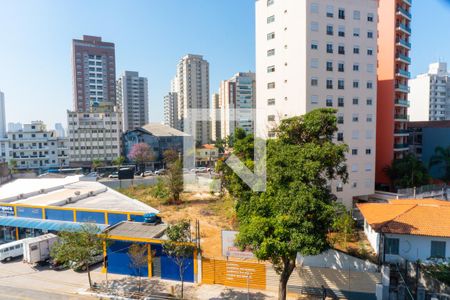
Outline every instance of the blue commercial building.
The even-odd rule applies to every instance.
[[[443,177],[445,170],[445,166],[442,164],[431,167],[429,166],[430,160],[435,153],[435,149],[438,147],[446,148],[450,147],[450,120],[445,121],[428,121],[408,122],[408,128],[410,132],[409,142],[410,148],[410,152],[416,156],[429,170],[430,176],[434,179],[440,179]]]
[[[163,235],[166,228],[165,224],[149,224],[145,222],[144,214],[158,214],[159,211],[137,200],[126,196],[95,181],[84,181],[84,177],[76,175],[63,178],[46,178],[18,179],[0,186],[0,244],[48,233],[80,229],[86,223],[95,224],[101,231],[108,232],[108,237],[111,241],[104,249],[105,264],[102,271],[127,275],[136,275],[176,280],[180,278],[177,266],[173,258],[168,256],[162,251]],[[148,264],[138,272],[132,264],[128,253],[130,246],[136,243],[147,245]],[[186,269],[183,274],[186,281],[195,282],[197,271],[197,256],[195,252],[191,258],[186,258]]]
[[[142,127],[130,130],[123,134],[123,142],[124,156],[128,158],[128,155],[135,144],[141,143],[145,143],[149,145],[153,152],[155,159],[153,162],[149,163],[150,167],[154,169],[163,167],[163,155],[165,150],[174,150],[179,153],[183,153],[183,148],[186,144],[187,147],[193,147],[193,140],[192,136],[171,127],[158,123],[151,123]]]

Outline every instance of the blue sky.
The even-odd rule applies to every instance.
[[[210,63],[211,92],[217,91],[220,80],[231,77],[235,72],[254,70],[254,0],[64,0],[16,0],[12,1],[0,0],[0,89],[5,93],[7,121],[27,122],[38,119],[45,121],[51,128],[55,122],[66,123],[66,110],[72,108],[71,40],[85,34],[102,36],[105,41],[115,42],[116,48],[117,74],[129,70],[138,71],[149,79],[150,121],[161,121],[163,117],[163,96],[169,90],[170,80],[174,77],[177,61],[186,53],[202,54]],[[411,69],[413,74],[424,72],[430,62],[440,59],[450,61],[450,0],[413,0],[413,64]]]

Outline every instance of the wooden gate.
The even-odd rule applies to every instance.
[[[236,287],[256,289],[266,289],[266,265],[262,263],[235,261],[228,261],[220,259],[211,259],[202,257],[202,283],[209,284],[219,284],[232,287]]]

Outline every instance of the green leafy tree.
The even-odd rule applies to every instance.
[[[346,207],[339,203],[336,207],[336,214],[333,221],[332,228],[335,232],[337,236],[337,240],[341,243],[346,247],[348,242],[355,234],[355,222],[349,211],[347,211]]]
[[[436,166],[441,167],[444,171],[444,173],[441,179],[446,183],[450,183],[450,146],[446,147],[448,148],[440,147],[436,147],[434,152],[435,152],[433,156],[430,159],[429,166],[430,168]]]
[[[142,291],[141,290],[141,283],[142,269],[148,266],[148,248],[146,244],[133,244],[129,247],[128,254],[128,255],[130,259],[130,267],[135,270],[136,274],[138,277],[138,292]]]
[[[103,161],[102,161],[99,159],[95,159],[92,161],[92,165],[91,165],[94,170],[96,171],[98,168],[103,166],[104,165]]]
[[[389,177],[391,184],[391,190],[395,190],[401,188],[410,188],[425,185],[429,183],[429,177],[428,172],[426,168],[421,161],[419,161],[413,154],[409,154],[401,159],[394,160],[391,165],[384,168],[385,174]]]
[[[164,203],[165,203],[168,201],[169,197],[169,192],[164,179],[158,177],[156,185],[151,188],[150,193],[152,196],[160,200]]]
[[[164,157],[167,168],[166,176],[167,186],[169,193],[169,203],[177,204],[181,203],[181,194],[183,190],[183,180],[182,161],[177,152],[173,150],[166,150],[164,153]]]
[[[217,148],[219,153],[222,154],[225,152],[226,142],[224,140],[219,137],[215,142],[215,144],[214,144],[216,148]]]
[[[124,164],[125,160],[126,160],[124,156],[119,156],[113,160],[112,163],[112,164],[116,166],[120,166]]]
[[[179,276],[181,283],[181,298],[183,298],[184,290],[184,274],[190,265],[189,259],[192,258],[195,252],[195,245],[192,243],[190,227],[190,222],[187,220],[182,220],[177,223],[170,225],[167,229],[166,233],[168,240],[164,241],[163,246],[163,250],[174,262],[178,266],[179,272]]]
[[[16,169],[18,164],[17,160],[13,159],[12,158],[9,162],[9,168],[11,169],[11,173],[15,173],[16,171]]]
[[[334,206],[334,197],[328,187],[328,181],[336,179],[346,183],[348,175],[345,161],[346,145],[333,143],[332,136],[337,132],[336,109],[319,109],[302,116],[283,120],[276,131],[277,138],[267,141],[267,183],[265,192],[253,192],[238,178],[225,169],[227,186],[230,192],[237,200],[237,213],[240,231],[237,237],[237,244],[242,248],[250,248],[258,259],[271,261],[276,271],[280,276],[278,299],[286,299],[286,285],[296,265],[297,254],[308,255],[316,255],[329,248],[327,234],[331,227],[335,211]],[[235,153],[250,169],[253,165],[252,156],[253,136],[248,135],[235,136],[234,145]]]
[[[84,223],[79,231],[63,231],[58,234],[59,239],[51,250],[50,256],[57,261],[65,265],[81,265],[86,267],[90,287],[92,288],[92,283],[90,269],[90,265],[95,262],[93,257],[103,252],[103,244],[107,242],[107,235],[101,234],[99,229],[96,225],[88,223]]]

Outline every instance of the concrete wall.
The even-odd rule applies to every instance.
[[[379,245],[380,241],[380,234],[375,231],[367,222],[368,221],[364,220],[364,232],[369,242],[376,254],[379,254],[379,249],[380,249]]]
[[[346,254],[342,252],[331,249],[319,255],[313,256],[306,256],[306,257],[299,255],[297,257],[298,265],[301,266],[316,267],[325,268],[329,268],[337,270],[348,270],[360,272],[377,272],[379,268],[375,264]]]

